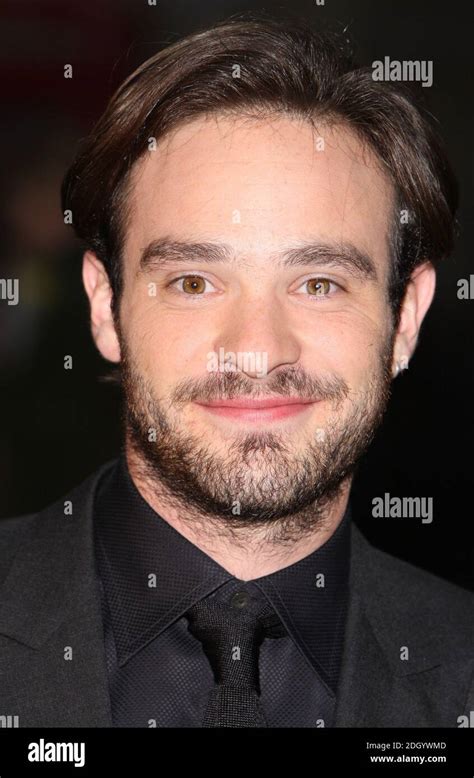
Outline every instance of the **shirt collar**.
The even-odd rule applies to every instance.
[[[98,488],[94,510],[94,532],[99,576],[102,582],[116,647],[118,661],[121,666],[197,602],[229,582],[238,583],[237,579],[165,521],[143,498],[132,481],[123,453],[113,468],[106,473]],[[350,507],[331,537],[318,549],[299,561],[275,572],[242,584],[252,583],[265,595],[299,648],[328,685],[333,689],[336,684],[343,638],[347,603],[350,548]]]

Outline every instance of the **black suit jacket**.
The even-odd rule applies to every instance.
[[[112,463],[107,463],[68,495],[40,513],[0,521],[0,715],[19,716],[19,727],[112,727],[99,592],[93,546],[93,498],[99,478]],[[344,651],[335,720],[335,727],[459,727],[458,718],[474,710],[474,595],[372,547],[353,524],[350,579],[350,597]],[[65,502],[72,503],[72,515],[65,514]],[[403,647],[408,647],[408,660],[402,660]]]

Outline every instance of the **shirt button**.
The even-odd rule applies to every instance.
[[[250,599],[250,597],[248,593],[244,591],[241,591],[234,594],[231,599],[231,605],[236,608],[243,608],[247,606]]]

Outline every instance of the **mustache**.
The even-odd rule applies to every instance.
[[[292,367],[269,376],[263,383],[261,379],[250,379],[243,373],[236,372],[222,373],[213,373],[198,379],[186,379],[178,384],[172,394],[172,402],[177,404],[189,402],[207,402],[217,400],[232,400],[242,396],[253,399],[263,399],[276,396],[295,397],[308,401],[327,400],[338,402],[342,401],[349,394],[349,387],[346,381],[341,377],[336,375],[328,376],[312,376],[299,367]]]

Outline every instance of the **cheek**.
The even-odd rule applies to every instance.
[[[200,378],[206,370],[208,352],[212,349],[213,337],[212,323],[209,318],[190,316],[185,317],[182,312],[177,313],[169,310],[159,310],[157,303],[149,300],[130,306],[124,328],[127,334],[127,341],[142,371],[152,379],[156,378],[159,382],[172,385],[182,378],[195,376]]]
[[[376,372],[380,364],[380,357],[390,333],[388,313],[383,314],[380,310],[376,316],[361,312],[356,313],[352,312],[323,314],[304,329],[302,336],[304,344],[305,363],[309,365],[309,369],[339,375],[354,387],[367,382],[368,378]]]

